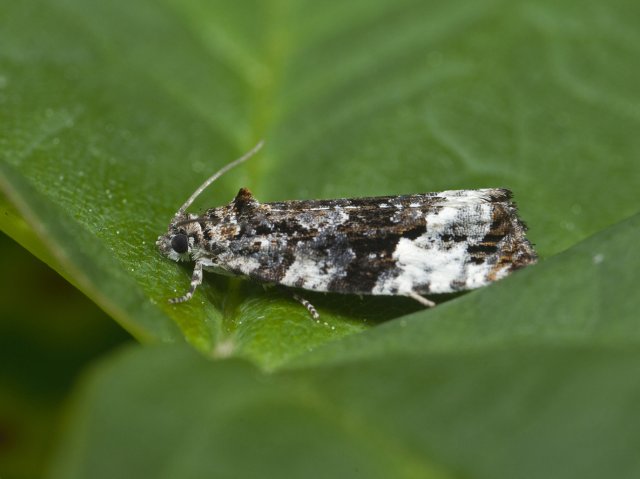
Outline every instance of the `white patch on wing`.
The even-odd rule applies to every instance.
[[[298,284],[300,280],[304,280],[303,288],[319,291],[326,291],[329,283],[338,274],[338,269],[334,266],[327,266],[326,263],[320,263],[310,258],[298,258],[291,264],[281,282],[286,285],[291,286]]]
[[[222,264],[227,268],[233,270],[240,271],[244,275],[249,275],[254,271],[260,268],[260,263],[256,257],[250,256],[233,256],[229,255]]]
[[[467,227],[465,233],[470,239],[479,241],[490,231],[492,205],[483,201],[487,196],[480,192],[470,191],[462,197],[458,191],[450,204],[448,200],[439,205],[438,209],[426,214],[427,231],[415,240],[407,238],[400,239],[392,256],[398,269],[394,276],[381,275],[371,294],[405,294],[416,291],[417,287],[428,284],[430,293],[453,293],[452,282],[463,282],[466,289],[473,289],[489,283],[487,277],[491,270],[491,266],[485,263],[477,264],[469,261],[468,242],[442,242],[441,235],[452,230],[452,225],[463,226],[465,219],[471,215],[474,219]]]
[[[430,248],[419,242],[422,237],[415,240],[404,238],[400,240],[393,255],[400,272],[396,277],[380,282],[374,289],[374,294],[391,294],[395,290],[399,294],[405,294],[415,291],[418,285],[430,284],[430,293],[451,292],[450,285],[452,281],[462,277],[464,273],[464,263],[467,253],[465,244],[459,244],[447,250],[441,249],[435,246]]]
[[[494,189],[486,188],[484,189],[462,190],[447,190],[440,192],[436,193],[437,197],[453,198],[474,203],[479,202],[477,200],[486,201],[490,198],[493,191],[495,191]]]
[[[298,287],[302,281],[302,288],[317,291],[328,291],[328,287],[331,281],[345,276],[346,272],[345,268],[349,261],[332,262],[327,259],[319,259],[306,256],[296,257],[296,260],[290,265],[281,281],[283,285]],[[348,257],[355,257],[353,251],[349,249],[345,252]]]
[[[349,218],[349,214],[345,210],[345,208],[339,207],[335,207],[333,213],[330,217],[331,224],[336,226],[344,224],[348,222]]]
[[[326,213],[319,217],[316,215],[303,212],[298,215],[296,219],[298,226],[307,230],[318,229],[319,225],[330,225],[332,228],[346,223],[349,221],[349,215],[345,210],[345,208],[339,207],[335,207],[331,210],[327,207],[325,208],[314,208],[309,210],[327,210]]]
[[[489,203],[491,199],[491,195],[494,190],[490,189],[480,189],[478,190],[450,190],[437,193],[437,197],[441,200],[437,204],[443,206],[448,206],[460,209],[472,207],[475,205],[479,205]]]

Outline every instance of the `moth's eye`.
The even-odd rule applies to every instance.
[[[173,250],[177,253],[182,254],[187,252],[189,244],[188,243],[188,236],[184,234],[176,234],[171,240],[171,246]]]

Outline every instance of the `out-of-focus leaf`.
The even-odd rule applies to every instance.
[[[637,399],[640,392],[640,382],[632,380],[640,367],[639,350],[616,351],[593,348],[564,348],[532,347],[491,351],[438,354],[410,352],[337,366],[266,375],[238,360],[211,362],[180,346],[131,350],[98,368],[77,399],[77,412],[55,462],[51,479],[132,477],[197,478],[213,475],[222,478],[234,477],[323,478],[329,477],[396,478],[535,478],[582,479],[608,477],[631,479],[640,474],[637,452],[640,442]]]
[[[78,374],[87,363],[128,338],[125,332],[93,303],[48,267],[0,232],[0,255],[2,259],[2,274],[0,278],[0,473],[4,479],[28,479],[42,476],[59,428],[63,401],[67,397]]]

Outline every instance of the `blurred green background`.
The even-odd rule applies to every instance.
[[[49,456],[61,423],[64,402],[82,370],[92,361],[116,347],[131,342],[130,336],[92,302],[59,275],[4,234],[0,234],[0,248],[3,273],[0,277],[0,290],[2,294],[2,304],[0,310],[0,471],[3,478],[30,478],[43,476],[45,458]]]

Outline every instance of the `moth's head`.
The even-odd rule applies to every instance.
[[[169,226],[167,233],[158,237],[156,244],[159,250],[162,254],[175,261],[189,261],[191,258],[191,253],[199,228],[198,223],[183,223],[189,220],[191,216],[196,217],[195,215],[181,215],[175,217]]]
[[[206,180],[187,200],[178,210],[169,226],[167,233],[158,237],[156,244],[161,253],[166,256],[175,261],[187,261],[193,258],[193,251],[195,246],[197,255],[197,245],[202,245],[203,237],[202,231],[196,215],[186,214],[185,212],[197,197],[212,183],[226,172],[247,160],[259,150],[262,146],[264,142],[260,141],[254,148],[244,155],[236,160],[226,165]],[[248,197],[252,198],[250,192]]]

